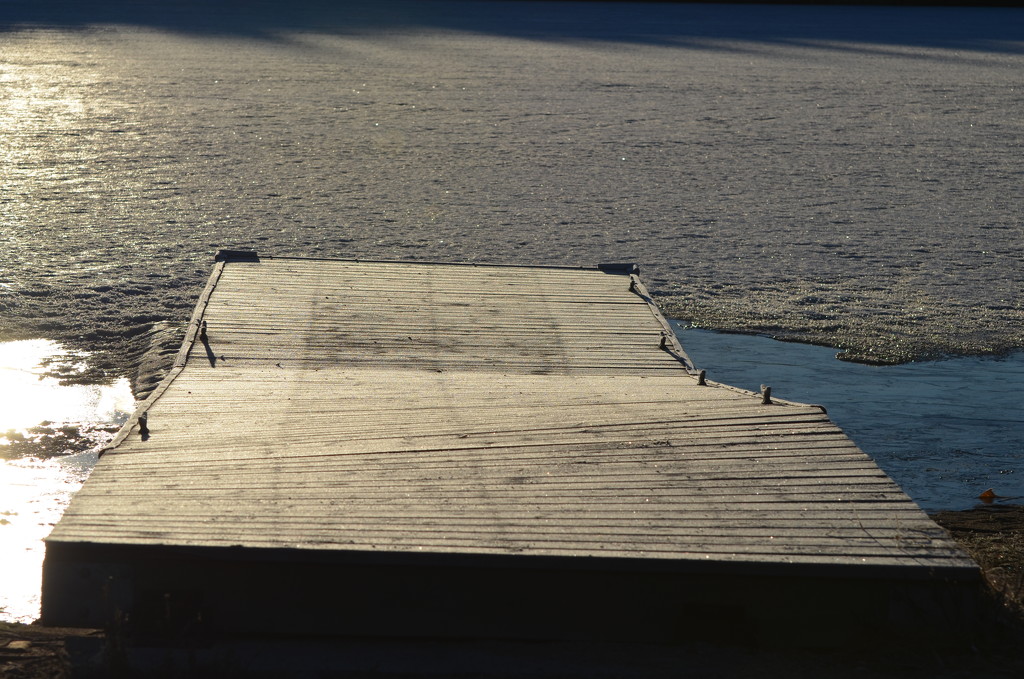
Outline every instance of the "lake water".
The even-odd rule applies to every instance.
[[[185,325],[219,248],[254,248],[268,254],[352,258],[575,265],[624,260],[641,264],[645,283],[672,315],[722,330],[761,332],[836,346],[859,358],[897,362],[933,355],[990,353],[1019,346],[1024,319],[1024,230],[1020,199],[1024,96],[1024,11],[1009,9],[580,2],[377,0],[261,2],[0,0],[0,340],[42,336],[88,351],[97,371],[129,375],[154,323]]]
[[[698,368],[707,370],[708,379],[759,392],[761,384],[772,386],[772,397],[826,406],[829,416],[919,504],[928,511],[969,508],[979,503],[978,495],[990,488],[1007,503],[1024,499],[1024,351],[1002,358],[961,358],[886,366],[873,366],[836,360],[836,349],[778,341],[762,336],[710,332],[676,325],[677,332],[686,351]]]

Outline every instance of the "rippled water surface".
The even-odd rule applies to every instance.
[[[990,487],[1006,501],[1024,502],[1024,352],[1001,358],[964,358],[889,366],[871,366],[835,360],[835,349],[772,340],[766,337],[708,332],[683,327],[677,330],[684,347],[698,368],[706,369],[709,379],[757,392],[766,383],[778,398],[826,406],[829,416],[917,502],[927,510],[965,509],[979,504],[978,496]]]
[[[155,323],[184,324],[220,247],[248,247],[283,255],[581,265],[609,261],[638,261],[649,286],[671,314],[715,329],[759,331],[830,344],[871,360],[898,361],[935,353],[986,353],[1024,344],[1024,238],[1021,155],[1024,144],[1024,11],[1008,9],[714,5],[667,3],[393,0],[255,2],[4,0],[0,8],[0,338],[47,337],[87,349],[96,367],[129,377]]]

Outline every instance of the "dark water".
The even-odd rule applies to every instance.
[[[969,508],[979,503],[978,495],[990,487],[1007,502],[1024,502],[1024,351],[1002,358],[961,358],[886,366],[872,366],[835,360],[836,349],[777,341],[761,336],[718,333],[676,326],[681,342],[697,367],[707,370],[709,379],[756,391],[764,384],[770,385],[774,397],[826,406],[829,416],[917,502],[928,511]]]

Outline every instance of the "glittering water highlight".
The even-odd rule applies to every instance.
[[[55,361],[62,364],[62,373],[74,372],[83,357],[70,354],[55,343],[43,340],[0,343],[0,562],[3,566],[0,581],[0,620],[31,622],[39,615],[41,570],[44,553],[43,541],[97,461],[97,449],[108,441],[134,407],[134,400],[125,378],[106,385],[65,384],[46,373]]]

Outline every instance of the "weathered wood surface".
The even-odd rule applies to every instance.
[[[174,372],[143,406],[149,435],[142,437],[135,418],[103,458],[48,540],[52,543],[255,547],[359,552],[533,555],[722,562],[858,565],[973,573],[976,567],[817,407],[788,403],[761,405],[761,396],[712,383],[701,387],[672,336],[660,347],[666,326],[633,276],[589,270],[266,259],[218,263]]]

